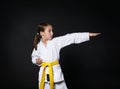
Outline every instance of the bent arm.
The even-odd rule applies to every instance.
[[[33,49],[33,51],[31,55],[32,61],[32,63],[37,65],[40,66],[40,65],[42,62],[42,61],[39,56],[39,52],[37,48],[37,50]]]

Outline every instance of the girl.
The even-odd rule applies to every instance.
[[[41,67],[39,71],[39,89],[67,89],[66,82],[65,84],[64,76],[61,69],[59,62],[60,56],[59,58],[59,53],[61,49],[62,48],[71,44],[76,43],[76,44],[79,43],[84,42],[90,40],[90,37],[93,37],[98,35],[101,33],[96,33],[82,32],[67,34],[63,36],[56,37],[52,39],[53,35],[52,27],[51,24],[47,23],[42,23],[38,25],[38,30],[36,35],[34,39],[33,46],[33,51],[31,56],[32,58],[32,63],[33,63]]]

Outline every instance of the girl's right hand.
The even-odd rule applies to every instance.
[[[38,59],[37,57],[36,62],[39,66],[42,62],[43,61],[39,58]]]

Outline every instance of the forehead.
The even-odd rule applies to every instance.
[[[52,26],[50,25],[49,25],[44,28],[47,30],[52,30]]]

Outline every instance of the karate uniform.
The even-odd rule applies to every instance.
[[[62,36],[56,37],[51,40],[47,41],[47,45],[45,46],[41,40],[37,45],[37,50],[33,49],[32,56],[31,54],[32,59],[32,63],[36,64],[36,59],[38,58],[42,59],[42,62],[52,62],[56,60],[59,60],[60,58],[60,53],[59,55],[61,48],[62,48],[67,46],[71,44],[75,44],[84,42],[90,40],[89,33],[90,32],[80,32],[76,33],[70,33]],[[54,83],[54,88],[57,89],[67,89],[67,87],[64,80],[64,76],[60,66],[60,64],[56,65],[51,68],[53,68],[53,72],[54,78],[53,76],[54,81],[55,85]],[[42,74],[43,70],[43,67],[40,65],[37,66],[41,66],[39,72],[39,74],[38,79],[40,83],[41,81]],[[51,89],[49,87],[49,81],[48,83],[47,78],[45,75],[45,87],[43,88],[47,89]],[[49,74],[48,68],[46,68],[46,74]]]

